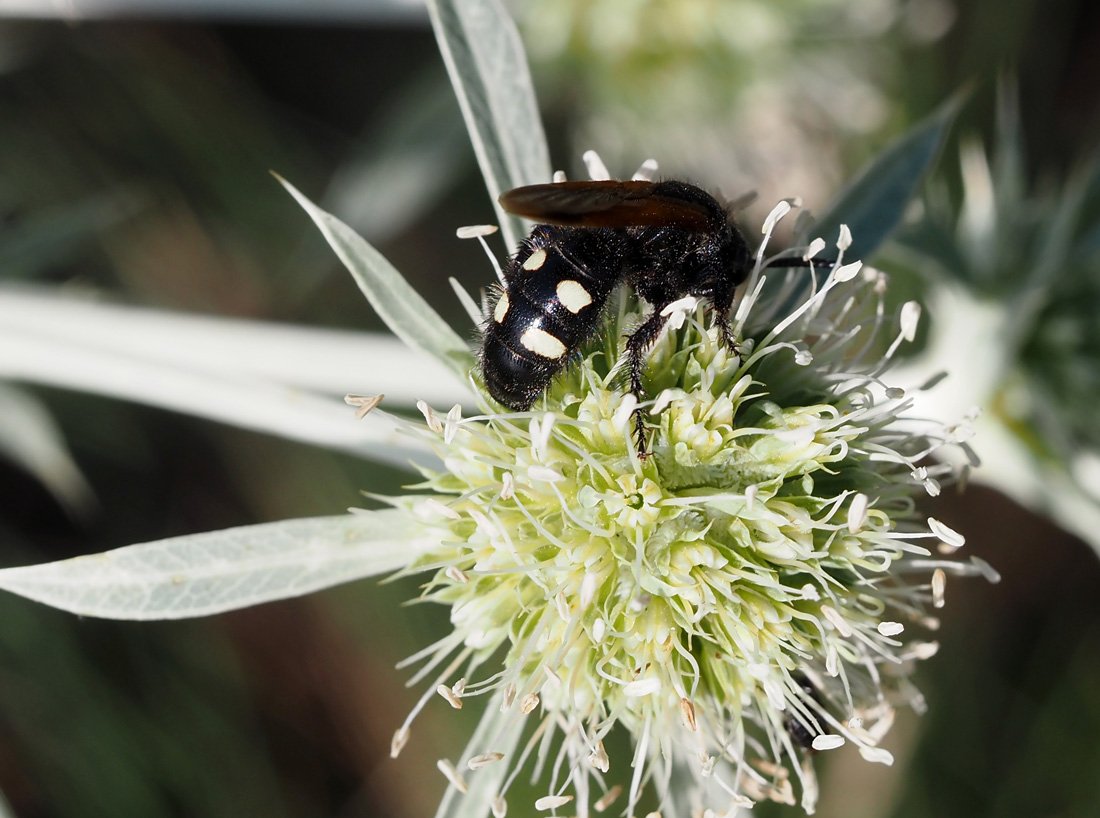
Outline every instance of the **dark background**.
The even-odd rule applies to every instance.
[[[361,184],[357,225],[447,318],[469,331],[441,276],[456,275],[474,290],[492,276],[478,248],[454,240],[455,226],[493,220],[426,18],[365,16],[350,22],[170,19],[0,21],[0,240],[41,222],[51,240],[4,258],[3,279],[105,290],[121,302],[319,326],[380,327],[312,227],[267,173],[274,168],[317,200],[338,181],[378,171],[401,145],[422,151],[422,196],[389,200],[389,188]],[[416,583],[362,584],[190,623],[136,624],[82,620],[12,597],[0,597],[0,786],[20,818],[87,816],[423,816],[432,814],[444,786],[433,761],[457,754],[476,714],[429,706],[400,760],[388,760],[389,738],[415,699],[393,664],[443,632],[446,612],[404,604]],[[939,655],[916,675],[931,708],[924,718],[903,717],[887,745],[899,759],[891,770],[839,752],[823,767],[821,816],[873,817],[1100,816],[1100,570],[1090,548],[985,488],[942,499],[931,513],[968,536],[968,547],[1004,574],[997,587],[974,580],[950,582]],[[45,561],[173,535],[288,517],[335,513],[360,501],[360,489],[395,491],[398,477],[370,463],[170,413],[55,389],[34,389],[55,415],[96,494],[96,508],[72,515],[25,473],[0,462],[0,558],[6,564]],[[967,84],[972,90],[954,134],[990,135],[998,78],[1017,77],[1030,178],[1052,186],[1094,147],[1100,127],[1100,8],[1094,2],[959,2],[953,26],[935,43],[896,47],[895,75],[881,79],[893,107],[881,127],[842,144],[830,173],[844,180],[891,137]],[[600,64],[575,53],[558,63],[534,65],[556,165],[578,172],[576,133],[600,114],[584,87]],[[791,192],[770,178],[745,180],[768,202]]]

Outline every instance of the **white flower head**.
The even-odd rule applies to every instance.
[[[580,813],[625,786],[627,814],[633,814],[644,784],[654,787],[659,800],[687,790],[692,805],[719,810],[767,798],[813,809],[816,793],[810,749],[825,751],[850,742],[870,761],[891,762],[879,745],[896,705],[920,703],[907,675],[924,642],[906,640],[933,621],[928,611],[943,604],[944,572],[975,573],[977,569],[931,554],[947,527],[917,515],[913,500],[953,477],[928,457],[955,440],[942,424],[910,418],[911,400],[881,379],[900,341],[912,337],[912,308],[886,320],[884,274],[842,259],[851,237],[846,228],[834,242],[838,257],[811,270],[764,268],[759,257],[735,316],[736,352],[725,348],[702,306],[683,305],[684,320],[663,335],[648,354],[644,411],[649,453],[639,457],[632,431],[634,400],[616,371],[625,334],[641,320],[643,307],[627,294],[607,309],[605,327],[529,412],[500,412],[484,397],[477,416],[448,415],[446,424],[424,406],[427,427],[420,427],[444,465],[424,473],[431,500],[417,507],[441,543],[407,569],[433,572],[422,595],[450,607],[453,634],[419,655],[430,692],[398,732],[402,735],[433,689],[454,708],[464,696],[495,693],[505,730],[522,723],[525,737],[511,754],[499,754],[490,735],[474,755],[508,766],[493,807],[507,804],[509,785],[525,767],[549,778],[536,810],[569,804]],[[603,741],[614,728],[630,731],[636,748],[630,758],[609,757]],[[791,207],[785,202],[769,220],[765,238]]]

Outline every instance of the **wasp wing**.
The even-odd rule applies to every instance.
[[[663,193],[659,182],[619,180],[563,182],[525,186],[501,194],[499,201],[506,211],[542,223],[573,227],[612,228],[667,226],[700,232],[710,229],[712,214],[701,204]]]

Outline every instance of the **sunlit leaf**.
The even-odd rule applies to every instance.
[[[449,405],[469,398],[468,384],[448,367],[423,352],[412,349],[388,332],[350,331],[153,308],[110,302],[90,292],[78,298],[63,289],[43,288],[0,288],[0,342],[10,342],[12,334],[69,344],[84,355],[95,349],[119,359],[138,359],[164,371],[226,376],[242,385],[253,383],[290,388],[336,397],[352,392],[385,393],[387,408],[402,403],[410,407],[422,399],[434,404]],[[136,399],[132,392],[142,388],[153,389],[156,383],[137,383],[135,377],[126,384],[131,389],[116,396]],[[259,422],[265,415],[248,400],[241,411]],[[34,380],[55,381],[27,364],[20,367]],[[2,364],[12,357],[0,348],[0,375],[13,376]],[[95,373],[76,376],[109,387],[109,376],[100,381]],[[279,435],[285,431],[277,426],[268,430]],[[293,437],[308,440],[308,430]]]
[[[847,257],[854,258],[868,258],[899,224],[924,175],[937,156],[958,108],[958,98],[946,104],[894,142],[867,166],[831,207],[828,212],[801,236],[802,243],[819,236],[830,242],[834,241],[842,224],[847,224],[854,239]]]
[[[340,220],[319,208],[287,181],[276,177],[313,220],[325,238],[352,275],[372,306],[391,331],[411,347],[429,353],[463,378],[473,364],[473,356],[468,346],[375,248]]]
[[[60,429],[44,406],[33,396],[17,388],[0,384],[0,449],[0,456],[5,456],[32,474],[71,512],[82,513],[89,511],[94,502],[92,491],[71,456]]]
[[[79,615],[116,619],[151,620],[198,617],[300,595],[361,578],[392,572],[408,562],[420,546],[407,514],[395,509],[357,514],[290,520],[170,538],[46,564],[0,569],[0,589]]]
[[[501,193],[517,186],[550,181],[551,172],[549,154],[523,46],[513,22],[499,0],[429,0],[428,7],[438,43],[454,88],[508,248],[512,249],[526,232],[520,219],[503,211],[496,200]]]
[[[75,337],[55,336],[4,319],[10,306],[7,293],[0,291],[0,377],[120,398],[325,447],[347,451],[356,455],[408,469],[410,461],[426,464],[436,460],[414,437],[402,434],[395,417],[377,411],[359,420],[337,395],[323,396],[240,371],[204,369],[176,364],[170,365],[139,347],[132,350],[101,348]],[[368,360],[365,373],[358,382],[370,388]]]

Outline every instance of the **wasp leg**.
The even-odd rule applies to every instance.
[[[656,340],[670,317],[661,313],[666,305],[657,305],[651,315],[627,337],[625,345],[629,363],[629,375],[631,392],[640,403],[645,394],[642,382],[645,360],[645,354]],[[640,406],[634,410],[635,434],[639,456],[644,457],[648,454],[644,426],[644,413]]]
[[[740,351],[733,333],[730,321],[730,304],[722,308],[714,307],[714,317],[715,323],[718,329],[721,342],[732,354],[739,355]]]

